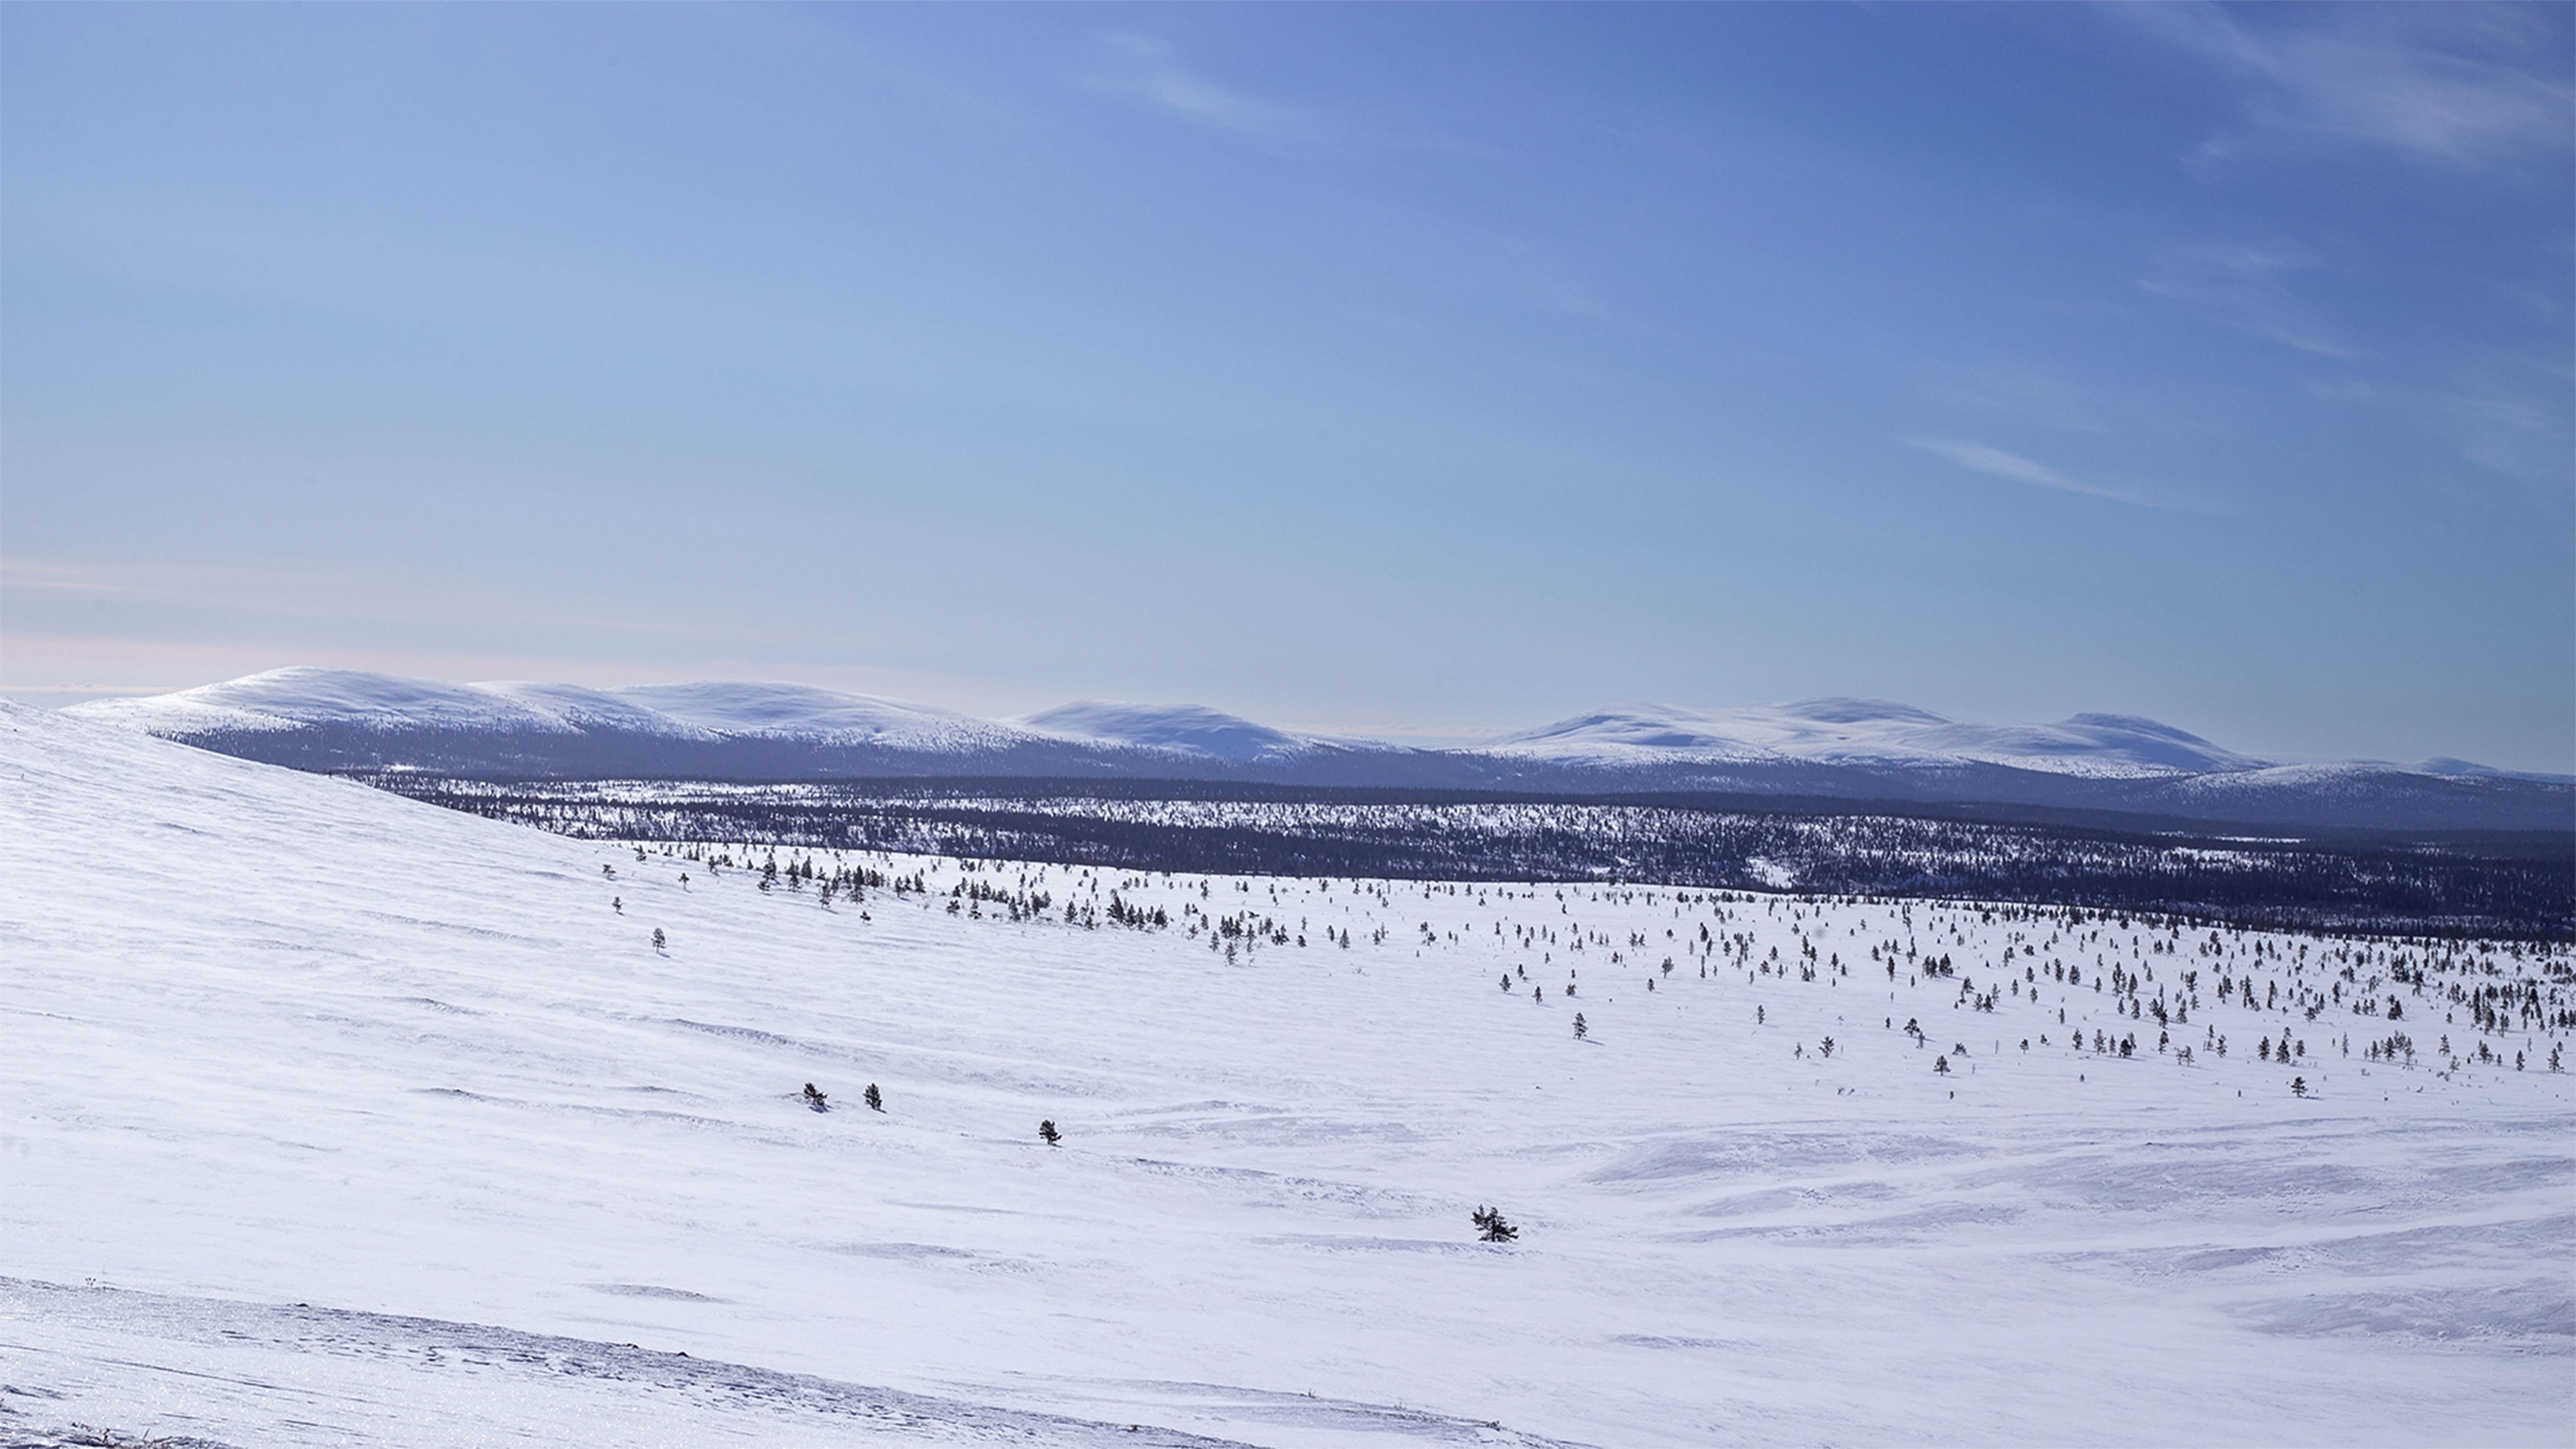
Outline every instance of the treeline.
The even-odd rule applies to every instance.
[[[1395,802],[1265,798],[1140,798],[1132,792],[1017,798],[839,784],[738,785],[673,782],[490,782],[403,772],[359,777],[426,802],[585,838],[753,842],[782,846],[1044,861],[1137,871],[1458,880],[1619,881],[1718,889],[1974,899],[2138,911],[2251,927],[2564,940],[2576,937],[2576,849],[2519,837],[2493,850],[2458,843],[2267,840],[1845,812],[1807,814],[1569,801]]]

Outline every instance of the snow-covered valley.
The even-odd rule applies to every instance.
[[[12,1443],[71,1443],[79,1426],[224,1444],[1440,1443],[2565,1443],[2576,1417],[2576,1076],[2559,1070],[2576,1000],[2564,947],[2311,938],[2042,911],[1612,887],[1123,875],[1058,865],[570,840],[74,719],[0,705],[0,855],[8,1049],[0,1055],[0,1428]],[[1468,1215],[1490,1204],[1520,1229],[1515,1242],[1480,1243]]]

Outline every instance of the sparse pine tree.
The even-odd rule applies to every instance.
[[[1040,1138],[1051,1148],[1060,1144],[1061,1134],[1052,1119],[1046,1119],[1041,1122],[1038,1129]]]
[[[2303,1098],[2307,1095],[2308,1089],[2303,1077],[2294,1077],[2290,1085],[2290,1089],[2295,1097]]]
[[[1518,1228],[1509,1224],[1495,1208],[1481,1205],[1471,1214],[1471,1221],[1477,1230],[1481,1240],[1490,1243],[1510,1242],[1517,1238]]]
[[[1579,1040],[1585,1039],[1588,1035],[1588,1025],[1583,1014],[1579,1010],[1574,1018],[1573,1027],[1574,1036]]]
[[[863,1094],[863,1101],[870,1110],[882,1112],[884,1109],[882,1096],[877,1085],[872,1082],[867,1085]]]
[[[651,938],[653,947],[658,953],[666,948],[667,940],[664,931],[657,926],[653,931]]]

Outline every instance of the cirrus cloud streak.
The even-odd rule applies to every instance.
[[[2138,492],[2072,477],[2046,464],[1985,443],[1959,439],[1907,438],[1908,445],[1929,452],[1967,470],[2022,484],[2158,510],[2215,514],[2223,511],[2207,504]]]

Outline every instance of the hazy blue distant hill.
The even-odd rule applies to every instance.
[[[1075,703],[1012,722],[801,685],[718,682],[608,690],[518,682],[457,685],[345,670],[294,667],[166,695],[85,703],[71,712],[233,755],[312,770],[413,770],[482,778],[675,778],[760,781],[1019,777],[1198,780],[1432,791],[1484,790],[1581,795],[1699,792],[2101,810],[2257,825],[2415,830],[2576,830],[2576,780],[2493,770],[2467,762],[2280,764],[2243,755],[2153,719],[2084,713],[2050,725],[1975,725],[1889,701],[1831,699],[1710,711],[1647,703],[1605,708],[1471,748],[1427,749],[1290,732],[1197,706]]]

